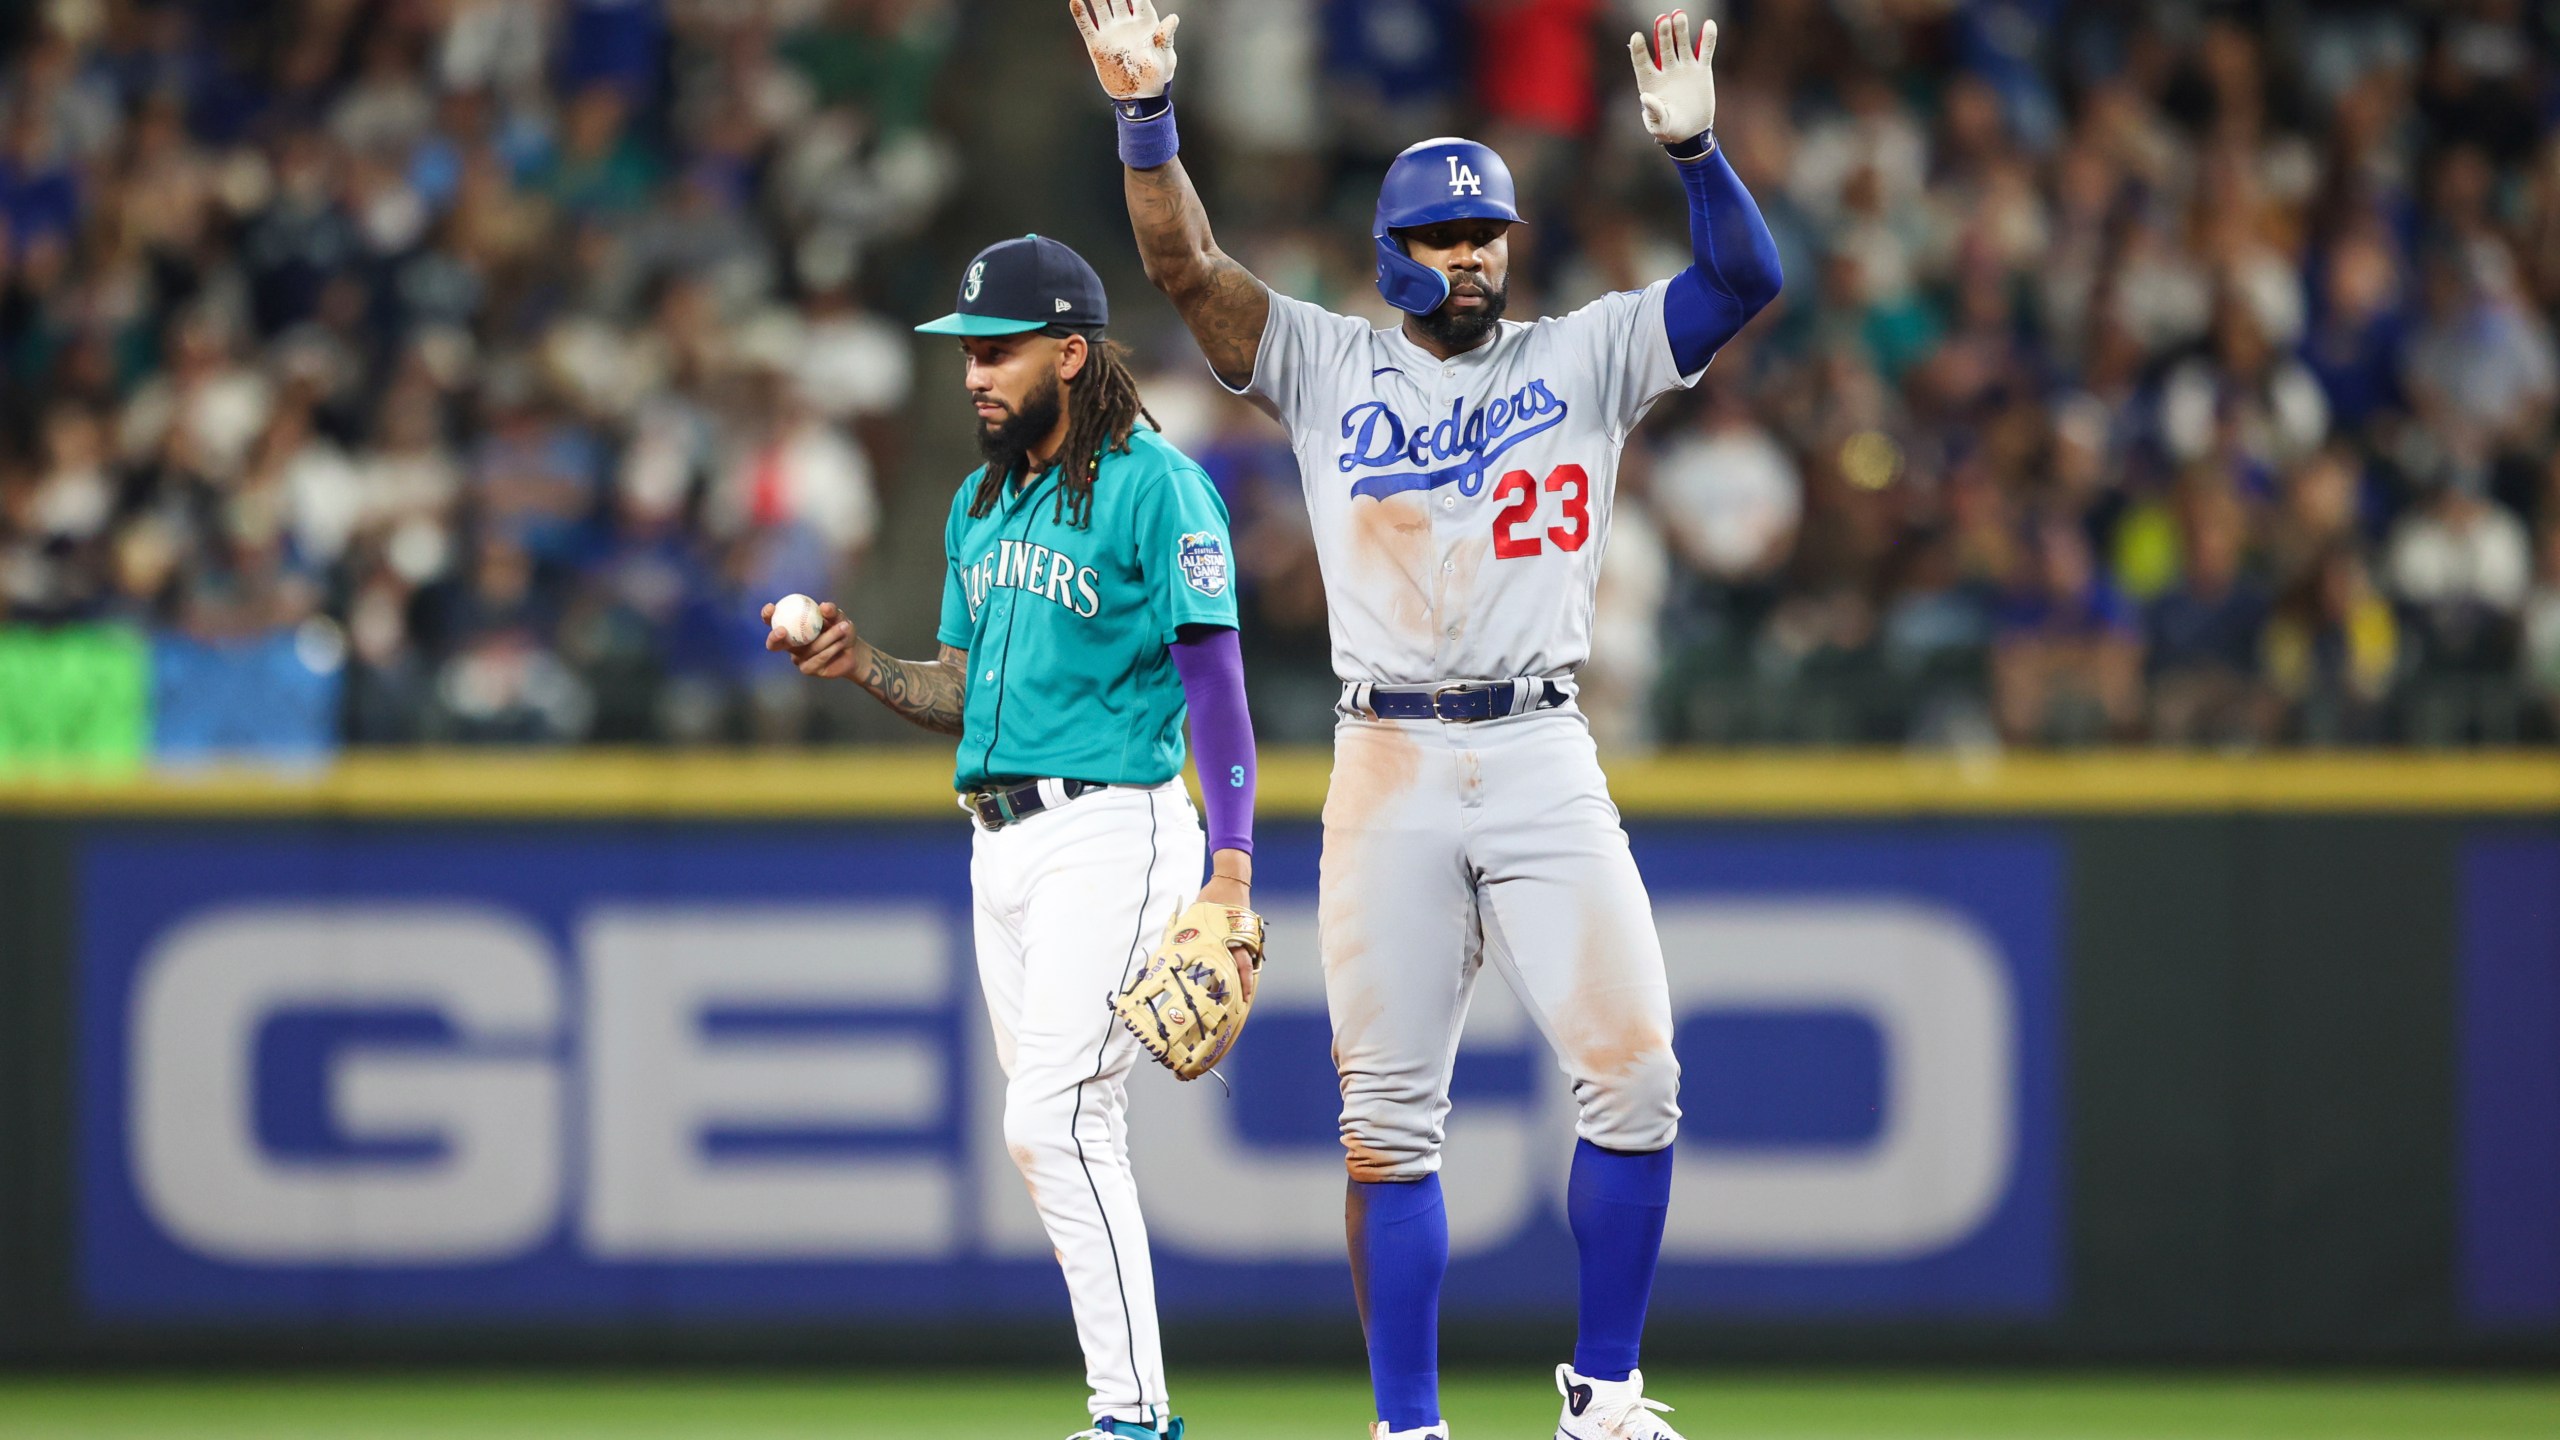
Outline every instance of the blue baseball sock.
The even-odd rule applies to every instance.
[[[1346,1218],[1354,1282],[1367,1343],[1378,1417],[1392,1430],[1416,1429],[1440,1422],[1437,1352],[1440,1297],[1448,1259],[1448,1228],[1440,1183],[1437,1174],[1412,1182],[1350,1182]]]
[[[1579,1327],[1573,1370],[1592,1379],[1623,1380],[1638,1366],[1641,1337],[1664,1228],[1673,1169],[1671,1148],[1641,1154],[1610,1151],[1583,1140],[1577,1142],[1569,1180],[1568,1218],[1579,1249]]]

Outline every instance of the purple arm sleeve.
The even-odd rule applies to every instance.
[[[1170,647],[1189,707],[1191,743],[1205,802],[1209,851],[1232,849],[1250,854],[1257,775],[1254,735],[1247,705],[1239,640],[1235,629],[1218,628],[1187,635]]]

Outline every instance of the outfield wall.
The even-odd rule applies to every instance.
[[[14,1360],[279,1358],[951,1359],[1072,1356],[1054,1264],[1002,1150],[996,1077],[968,954],[965,828],[932,761],[911,757],[658,759],[355,760],[325,773],[0,790],[0,1355]],[[2560,759],[2218,760],[2141,756],[1981,763],[1796,756],[1613,765],[1670,963],[1688,1113],[1653,1334],[1657,1359],[2560,1359]],[[1313,909],[1321,756],[1272,758],[1256,895],[1275,923],[1265,997],[1222,1093],[1144,1074],[1131,1120],[1174,1350],[1185,1357],[1355,1356]],[[1452,1354],[1537,1360],[1564,1353],[1573,1289],[1560,1186],[1572,1119],[1563,1083],[1515,1003],[1489,979],[1461,1050],[1449,1153]]]

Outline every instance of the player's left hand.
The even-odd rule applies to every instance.
[[[1250,882],[1231,876],[1214,875],[1198,893],[1194,903],[1213,904],[1247,911],[1251,910]],[[1240,985],[1246,1000],[1250,1003],[1258,978],[1257,957],[1247,957],[1239,951],[1239,960],[1243,967],[1239,973]]]
[[[1655,20],[1651,44],[1642,32],[1630,36],[1630,50],[1646,128],[1658,143],[1674,146],[1693,139],[1713,128],[1716,106],[1711,64],[1719,34],[1716,20],[1702,21],[1693,47],[1686,11],[1676,10]]]
[[[1185,1081],[1209,1072],[1232,1047],[1250,1012],[1251,996],[1244,983],[1261,959],[1265,931],[1259,916],[1250,911],[1202,900],[1185,909],[1169,926],[1164,942],[1154,951],[1129,985],[1110,1001],[1113,1011],[1146,1051]]]
[[[1069,0],[1070,10],[1083,37],[1103,88],[1115,102],[1163,96],[1177,67],[1173,40],[1179,21],[1178,15],[1167,14],[1159,21],[1153,0]]]

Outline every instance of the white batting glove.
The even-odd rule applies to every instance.
[[[1163,96],[1177,66],[1173,40],[1179,17],[1168,13],[1159,20],[1152,0],[1069,0],[1070,9],[1082,34],[1103,89],[1116,102]]]
[[[1691,140],[1712,129],[1716,104],[1711,64],[1719,30],[1713,18],[1703,21],[1693,49],[1686,11],[1675,10],[1655,21],[1651,46],[1643,33],[1631,35],[1630,48],[1646,129],[1660,144],[1673,145]]]

